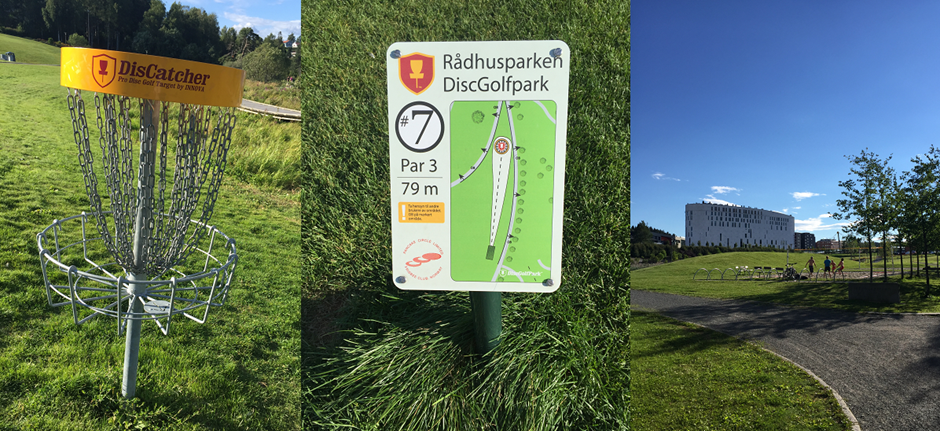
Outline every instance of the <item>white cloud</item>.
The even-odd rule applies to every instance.
[[[736,192],[740,192],[741,190],[733,187],[721,186],[712,186],[711,188],[714,193],[719,194],[725,194],[733,191]]]
[[[723,200],[715,198],[714,197],[713,195],[707,195],[706,194],[707,198],[702,200],[706,202],[706,203],[721,204],[723,205],[727,205],[740,206],[724,200]]]
[[[657,180],[665,179],[668,180],[681,181],[680,179],[664,176],[666,175],[658,172],[652,175],[653,178]]]
[[[814,193],[810,192],[793,192],[792,194],[791,192],[792,197],[798,201],[800,201],[804,199],[816,196],[825,196],[825,194]]]
[[[833,220],[824,220],[832,217],[830,214],[822,214],[817,217],[803,220],[795,219],[795,231],[800,232],[810,232],[827,230],[840,229],[853,223],[845,220],[837,222]]]
[[[231,26],[237,30],[246,27],[251,27],[256,34],[263,38],[270,34],[277,35],[279,31],[285,39],[291,32],[296,36],[301,34],[300,20],[279,21],[227,12],[223,12],[226,19],[236,22]]]

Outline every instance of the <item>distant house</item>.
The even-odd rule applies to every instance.
[[[672,244],[675,240],[675,236],[673,234],[669,233],[656,229],[651,229],[652,241],[657,244],[668,245]]]
[[[283,43],[285,48],[289,49],[292,57],[296,56],[299,49],[299,41],[295,40],[295,41],[284,40]]]

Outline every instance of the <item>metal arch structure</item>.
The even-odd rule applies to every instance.
[[[82,48],[62,48],[60,83],[67,88],[74,137],[90,211],[55,221],[36,236],[47,299],[50,307],[70,306],[74,323],[79,326],[97,316],[116,317],[118,334],[126,334],[122,395],[128,399],[135,398],[141,323],[152,320],[164,335],[168,335],[173,318],[179,316],[204,324],[211,308],[225,305],[238,259],[234,240],[209,223],[218,195],[235,124],[235,107],[240,106],[244,72],[237,69],[147,55]],[[94,92],[94,119],[90,128],[82,91]]]
[[[707,280],[708,270],[704,268],[701,268],[697,270],[696,271],[693,275],[692,279],[695,280],[695,278],[700,271],[705,271],[706,273],[706,278]]]
[[[711,277],[712,272],[717,271],[720,275],[722,271],[717,268],[714,268],[710,270],[709,269],[708,274],[706,280],[709,280],[713,279]]]

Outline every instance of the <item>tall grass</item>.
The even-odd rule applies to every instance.
[[[283,81],[268,83],[250,80],[246,80],[244,90],[243,97],[249,100],[295,110],[300,110],[300,104],[301,92],[296,83],[290,83]]]
[[[280,189],[293,190],[299,186],[301,174],[300,170],[301,124],[296,122],[283,122],[269,117],[237,112],[237,127],[233,133],[230,151],[230,173],[242,180],[258,185]]]
[[[629,2],[558,1],[397,3],[361,0],[342,4],[302,3],[304,33],[320,35],[304,44],[302,188],[304,274],[302,308],[304,335],[304,424],[315,429],[479,430],[630,429],[629,331]],[[503,341],[485,358],[470,353],[469,294],[458,292],[427,293],[397,290],[391,282],[390,221],[385,48],[397,41],[432,40],[520,40],[561,39],[572,49],[561,288],[553,294],[503,294]]]

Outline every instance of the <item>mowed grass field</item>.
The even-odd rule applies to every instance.
[[[56,65],[60,64],[60,60],[59,49],[55,47],[31,40],[0,33],[0,53],[13,52],[15,55],[17,63],[43,64],[48,65]]]
[[[632,315],[631,327],[633,347],[631,356],[634,430],[686,429],[750,429],[835,430],[850,429],[850,424],[830,391],[797,367],[750,343],[704,328],[680,322],[651,312],[635,310]],[[845,284],[771,281],[704,281],[706,273],[701,271],[693,282],[692,275],[701,268],[724,270],[728,268],[762,266],[785,267],[788,254],[772,252],[733,252],[684,259],[676,262],[632,271],[633,288],[682,295],[732,299],[745,299],[801,306],[816,306],[862,310],[872,306],[848,302]],[[798,271],[811,254],[790,253],[790,262],[799,262]],[[820,263],[826,256],[812,254]]]
[[[631,354],[633,429],[639,431],[672,430],[850,430],[850,423],[829,390],[796,366],[750,343],[701,327],[681,322],[650,312],[634,310],[631,316],[632,350]]]
[[[305,263],[302,310],[304,334],[304,423],[312,429],[411,430],[630,430],[629,324],[629,60],[629,2],[546,1],[490,2],[481,1],[399,2],[359,0],[344,3],[304,2],[302,8],[303,33],[319,35],[305,42],[303,91],[304,131],[303,239]],[[503,294],[503,331],[500,346],[482,358],[471,351],[473,329],[468,292],[399,291],[392,282],[389,151],[386,51],[392,43],[403,41],[551,40],[564,40],[570,49],[570,80],[561,281],[559,290],[550,294]]]
[[[297,192],[239,181],[234,175],[225,176],[211,223],[237,241],[239,260],[226,306],[212,309],[205,324],[175,319],[169,335],[164,337],[151,322],[144,323],[141,339],[136,399],[128,402],[120,396],[125,338],[117,335],[115,319],[99,317],[76,327],[69,307],[51,308],[47,304],[35,235],[56,220],[89,210],[66,103],[66,90],[59,86],[59,67],[0,64],[0,163],[0,398],[0,429],[75,430],[101,429],[240,430],[288,430],[301,428],[299,410],[300,378],[299,282],[300,278],[300,218]],[[35,50],[57,49],[33,42]],[[86,101],[92,103],[92,94],[85,93]]]
[[[644,290],[693,296],[760,301],[798,306],[832,308],[851,311],[904,312],[940,312],[940,298],[935,293],[940,293],[940,280],[934,275],[930,281],[935,294],[924,298],[926,279],[922,271],[920,277],[910,278],[910,269],[905,258],[905,279],[896,274],[889,277],[889,281],[901,284],[901,302],[897,304],[879,304],[848,300],[848,288],[845,281],[827,282],[820,276],[817,282],[787,282],[779,279],[763,280],[705,280],[705,273],[701,271],[694,281],[692,276],[701,268],[722,270],[746,266],[752,267],[761,266],[785,267],[788,255],[784,252],[731,252],[697,257],[633,271],[632,276],[634,288]],[[826,254],[790,253],[789,260],[797,271],[801,271],[811,255],[821,269]],[[862,264],[860,270],[858,262],[845,261],[845,273],[868,276],[869,271],[868,264]],[[875,262],[875,282],[880,282],[884,279],[877,272],[883,269],[882,262]],[[889,270],[900,270],[900,259],[892,264],[889,259]],[[713,272],[713,278],[719,273]]]

